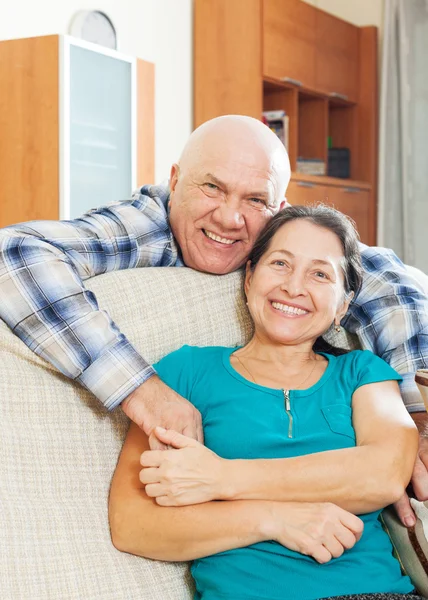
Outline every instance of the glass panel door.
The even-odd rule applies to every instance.
[[[132,104],[131,100],[132,86],[132,66],[129,62],[70,44],[70,217],[75,218],[90,209],[115,201],[129,198],[132,191]]]

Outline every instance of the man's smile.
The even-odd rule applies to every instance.
[[[221,244],[230,245],[234,244],[237,240],[222,237],[210,231],[204,229],[202,230],[205,235],[205,236],[214,241],[221,243]]]

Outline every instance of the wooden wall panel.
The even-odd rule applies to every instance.
[[[261,41],[262,34],[261,27],[261,0],[195,0],[194,7],[194,128],[214,117],[227,114],[242,114],[260,119],[262,110]]]
[[[57,35],[0,42],[0,227],[31,219],[57,219],[59,215],[58,199],[59,193],[59,105],[58,95],[59,59],[58,53],[59,39]]]
[[[139,59],[137,61],[137,186],[155,183],[155,65],[152,63]]]

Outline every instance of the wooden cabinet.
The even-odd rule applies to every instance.
[[[285,78],[297,81],[302,85],[309,88],[313,88],[315,84],[315,34],[317,11],[314,7],[299,0],[263,0],[263,75],[281,80]]]
[[[225,114],[241,114],[260,118],[262,110],[261,45],[261,11],[260,0],[198,0],[194,6],[194,126],[196,127],[207,120]]]
[[[287,189],[286,196],[288,203],[295,205],[311,205],[322,202],[322,203],[326,203],[327,194],[327,190],[326,186],[318,183],[307,181],[291,180]]]
[[[0,42],[0,89],[8,91],[0,95],[0,227],[27,220],[75,218],[88,209],[130,196],[137,182],[154,183],[154,65],[68,36],[53,35]]]
[[[370,215],[369,207],[370,201],[370,191],[357,187],[344,185],[340,187],[332,186],[328,188],[326,196],[326,203],[331,205],[338,210],[349,216],[355,222],[357,230],[360,236],[361,241],[368,244],[370,243],[370,225],[369,221]]]
[[[315,88],[330,95],[342,97],[351,101],[357,101],[358,92],[359,32],[359,28],[320,10],[316,17],[316,37]]]
[[[319,203],[330,205],[347,215],[354,221],[361,240],[363,243],[370,243],[369,210],[370,206],[370,189],[347,184],[345,181],[343,185],[332,184],[326,185],[323,181],[319,183],[316,181],[316,177],[308,177],[304,180],[292,179],[287,190],[287,199],[289,203],[295,205],[299,204],[308,205],[313,205]],[[324,181],[332,182],[331,178],[324,178]]]

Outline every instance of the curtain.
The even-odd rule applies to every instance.
[[[428,0],[385,0],[384,35],[383,43],[380,118],[379,208],[378,223],[378,244],[392,248],[403,261],[428,273]]]

